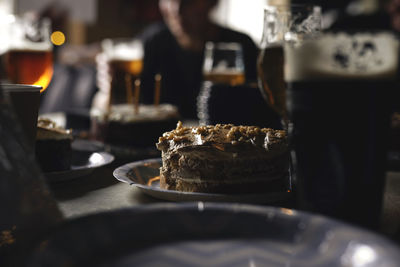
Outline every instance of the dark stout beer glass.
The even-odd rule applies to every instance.
[[[316,40],[306,41],[302,43],[285,45],[285,78],[288,87],[287,98],[289,118],[293,124],[292,138],[297,160],[296,171],[298,179],[298,188],[300,207],[309,210],[331,216],[366,227],[374,229],[378,228],[383,199],[387,146],[391,108],[390,104],[398,65],[398,41],[389,33],[361,34],[352,35],[339,33],[337,34],[325,34]]]
[[[261,51],[258,60],[258,70],[259,86],[264,97],[269,106],[285,119],[287,119],[286,98],[286,88],[284,80],[284,69],[283,71],[284,58],[283,45],[287,42],[296,42],[304,38],[308,38],[318,33],[321,28],[321,9],[319,6],[307,5],[282,5],[278,6],[266,6],[264,10],[264,20],[263,35],[261,45]]]

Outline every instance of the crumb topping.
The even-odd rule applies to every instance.
[[[38,119],[37,128],[37,139],[59,139],[68,138],[72,139],[72,133],[71,129],[65,129],[59,126],[53,121],[49,119],[45,118],[40,118]]]
[[[5,246],[14,244],[16,241],[15,234],[16,226],[13,226],[12,229],[8,230],[4,230],[0,232],[0,248]]]
[[[262,147],[266,149],[270,149],[273,146],[281,144],[287,145],[287,135],[285,131],[281,130],[276,130],[269,128],[262,128],[255,126],[235,126],[232,124],[221,124],[193,127],[184,127],[181,122],[178,122],[176,129],[165,133],[159,139],[158,146],[162,147],[164,143],[172,142],[175,145],[200,145],[209,143],[220,150],[224,150],[222,145],[229,144],[234,145],[245,144],[249,144]]]

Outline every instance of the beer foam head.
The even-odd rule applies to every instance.
[[[335,33],[323,34],[319,38],[311,40],[306,40],[298,44],[285,44],[285,80],[289,82],[328,79],[390,79],[396,76],[398,65],[398,50],[399,42],[391,33],[381,32],[383,33],[360,33],[352,35],[344,33]]]
[[[7,28],[7,50],[30,51],[51,51],[53,47],[50,38],[50,33],[51,25],[49,20],[45,19],[39,23],[36,23],[29,18],[28,17],[24,18],[13,16],[6,23],[5,27]]]
[[[39,43],[31,42],[14,42],[16,43],[12,43],[8,46],[8,50],[17,51],[31,51],[35,52],[46,51],[52,51],[52,44],[50,43],[43,42]]]
[[[109,58],[113,60],[141,60],[143,57],[143,46],[141,42],[137,40],[135,40],[128,42],[115,42],[114,44],[113,40],[107,39],[102,42],[103,49],[106,53],[108,57]]]
[[[8,50],[27,51],[52,51],[52,43],[48,40],[46,39],[35,41],[30,40],[28,37],[21,36],[24,34],[22,33],[14,33],[14,35],[8,38],[7,43],[7,48]]]

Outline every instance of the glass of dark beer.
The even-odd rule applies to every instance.
[[[383,198],[383,193],[385,177],[387,145],[390,123],[391,105],[398,66],[398,41],[390,33],[359,33],[355,34],[337,33],[326,33],[315,39],[293,44],[285,43],[285,80],[287,84],[287,99],[289,119],[293,124],[293,131],[291,135],[296,155],[296,168],[300,208],[320,213],[373,229],[378,228]]]
[[[8,26],[8,41],[7,50],[5,54],[6,67],[7,78],[10,83],[21,84],[25,84],[41,86],[43,91],[47,88],[51,80],[53,73],[53,46],[50,40],[51,29],[49,20],[45,19],[38,21],[29,18],[13,17]]]
[[[264,97],[269,106],[274,110],[287,122],[286,95],[286,88],[284,80],[284,72],[283,67],[284,57],[283,46],[285,42],[289,42],[293,43],[316,34],[321,31],[321,7],[312,5],[294,4],[290,5],[266,6],[264,10],[264,19],[263,34],[261,44],[261,50],[258,60],[258,70],[259,86]]]

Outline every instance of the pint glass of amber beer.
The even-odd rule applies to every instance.
[[[238,43],[221,43],[207,42],[205,46],[205,50],[203,70],[203,77],[204,81],[209,81],[214,83],[232,85],[232,86],[244,84],[245,82],[245,73],[242,46]]]
[[[382,205],[391,108],[398,66],[398,40],[390,33],[380,32],[378,33],[326,33],[315,39],[293,44],[285,44],[285,77],[288,87],[287,94],[289,117],[293,125],[292,138],[297,161],[296,168],[300,206],[305,209],[331,216],[366,227],[378,229]]]
[[[135,87],[140,86],[140,76],[143,66],[143,46],[141,40],[132,39],[118,38],[116,39],[105,39],[102,43],[103,54],[107,63],[109,69],[106,75],[110,75],[108,81],[110,88],[110,104],[133,103]]]
[[[197,111],[200,124],[204,125],[220,123],[231,123],[244,122],[236,116],[240,113],[243,117],[245,112],[240,112],[236,106],[233,113],[230,107],[239,102],[241,107],[245,106],[245,94],[252,90],[245,86],[245,71],[242,47],[241,44],[233,42],[208,42],[205,44],[203,70],[203,82],[197,100]]]
[[[48,20],[44,19],[40,21],[35,21],[25,18],[14,17],[14,20],[8,25],[9,29],[8,47],[5,55],[7,78],[11,83],[18,84],[28,84],[41,86],[43,91],[47,88],[51,80],[53,73],[53,58],[52,45],[50,39],[50,23]]]

